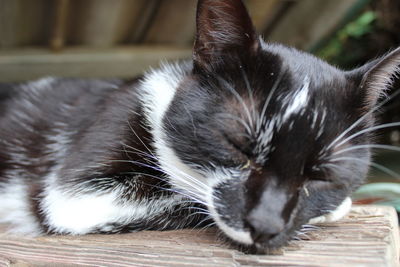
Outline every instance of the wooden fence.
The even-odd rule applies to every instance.
[[[195,14],[196,0],[39,0],[0,0],[0,81],[14,81],[35,78],[45,75],[92,77],[131,77],[156,64],[161,59],[175,59],[189,56],[195,29]],[[309,50],[333,32],[345,21],[366,4],[367,0],[246,0],[246,4],[257,28],[268,40],[280,42],[303,49]]]

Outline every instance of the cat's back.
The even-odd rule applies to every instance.
[[[33,81],[24,83],[4,84],[0,84],[0,127],[2,130],[2,138],[6,137],[7,132],[17,133],[24,132],[30,129],[34,131],[41,131],[55,123],[66,123],[73,120],[80,124],[94,118],[93,114],[97,114],[106,108],[107,104],[112,94],[119,90],[124,83],[122,80],[100,80],[61,78],[48,77]]]
[[[0,185],[8,177],[21,175],[10,175],[10,169],[24,170],[30,177],[44,175],[47,171],[47,166],[53,165],[58,159],[52,152],[57,152],[68,149],[72,152],[83,143],[87,142],[87,136],[99,135],[95,132],[98,128],[97,124],[105,117],[109,118],[111,112],[120,116],[125,116],[125,111],[118,114],[114,110],[124,110],[120,101],[125,101],[134,106],[136,81],[128,84],[121,80],[101,80],[58,78],[49,77],[30,82],[15,84],[0,84],[0,107]]]

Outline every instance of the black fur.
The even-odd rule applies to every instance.
[[[320,216],[334,209],[362,183],[367,175],[370,152],[368,148],[349,151],[341,156],[358,160],[334,160],[334,153],[359,144],[369,144],[374,141],[369,131],[341,144],[341,140],[375,124],[373,112],[379,98],[397,72],[400,60],[399,49],[359,69],[349,72],[342,71],[308,54],[281,45],[264,43],[256,34],[243,3],[238,0],[199,0],[197,17],[197,32],[193,54],[193,62],[184,74],[161,122],[166,143],[184,164],[210,182],[217,171],[226,170],[232,171],[212,187],[212,203],[186,198],[170,211],[163,211],[156,216],[123,223],[111,221],[89,232],[111,233],[144,230],[165,230],[209,225],[210,220],[220,220],[233,229],[250,233],[252,244],[236,242],[250,250],[263,251],[283,246],[312,218]],[[44,232],[57,232],[46,221],[47,214],[41,202],[45,195],[46,178],[57,168],[57,187],[75,197],[87,194],[108,194],[118,190],[121,204],[132,204],[181,195],[186,197],[192,193],[174,186],[174,175],[162,169],[151,126],[146,120],[145,105],[140,98],[143,82],[148,76],[127,82],[120,80],[100,80],[56,79],[49,85],[26,84],[0,85],[0,186],[5,191],[8,183],[14,179],[22,180],[29,188],[30,211]],[[215,208],[217,215],[202,214],[211,207]],[[304,88],[306,102],[299,101],[301,89]],[[49,154],[49,146],[54,151],[63,151],[63,155]],[[69,135],[64,139],[54,140],[50,138],[65,134]],[[343,139],[335,141],[342,133],[346,133]],[[378,84],[373,82],[382,77],[386,77]]]

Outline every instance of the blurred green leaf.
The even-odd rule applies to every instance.
[[[370,33],[374,30],[374,23],[377,18],[376,12],[370,11],[366,11],[354,20],[347,24],[335,34],[335,36],[328,42],[326,46],[321,49],[317,52],[317,55],[334,64],[341,65],[346,65],[346,61],[347,62],[357,59],[358,54],[356,50],[350,57],[348,53],[346,54],[346,48],[352,45],[350,41],[354,39],[358,39]],[[342,55],[348,55],[345,57]]]
[[[343,35],[346,37],[351,37],[358,38],[372,31],[373,27],[372,28],[372,24],[376,19],[376,14],[372,11],[368,11],[363,14],[357,19],[353,22],[349,23],[339,34],[339,35]]]

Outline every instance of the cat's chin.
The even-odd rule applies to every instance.
[[[280,255],[284,253],[284,246],[288,244],[291,240],[295,239],[296,235],[295,229],[290,229],[285,232],[287,233],[282,233],[274,238],[263,243],[254,243],[254,242],[247,232],[238,231],[232,232],[233,230],[229,227],[230,231],[227,231],[227,227],[219,227],[219,228],[223,234],[223,238],[234,248],[239,250],[247,254],[253,254]],[[313,218],[308,221],[308,224],[328,223],[337,221],[344,217],[350,210],[352,205],[351,199],[348,196],[335,210],[327,214],[317,217]],[[236,235],[240,233],[242,235]],[[241,242],[243,240],[246,242]],[[217,225],[220,226],[220,223]]]
[[[238,238],[233,239],[233,238],[219,228],[220,233],[219,238],[221,238],[223,242],[228,244],[231,248],[236,249],[246,254],[272,255],[279,255],[283,254],[284,250],[284,246],[286,246],[290,241],[294,239],[296,235],[295,233],[295,229],[290,229],[272,239],[262,243],[255,243],[250,236],[250,241],[246,240],[246,243],[240,242],[239,243]]]
[[[281,240],[277,241],[268,242],[264,244],[256,244],[254,243],[250,245],[246,244],[239,243],[235,241],[230,238],[225,236],[224,238],[227,240],[232,248],[236,249],[246,254],[270,255],[282,255],[284,252],[284,246],[287,245],[291,238],[286,237]]]

